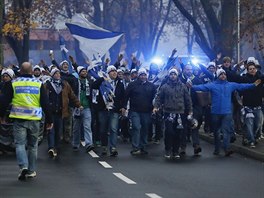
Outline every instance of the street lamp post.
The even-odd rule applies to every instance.
[[[240,62],[240,0],[237,0],[237,62]]]

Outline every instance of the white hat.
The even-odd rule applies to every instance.
[[[255,63],[256,59],[253,57],[248,57],[247,62],[247,64],[254,64],[255,66],[256,62]]]
[[[107,73],[110,73],[112,71],[117,71],[116,67],[113,65],[111,65],[107,67]]]
[[[216,72],[216,77],[218,78],[222,73],[226,73],[224,69],[218,69]]]
[[[207,64],[207,68],[209,68],[211,66],[216,67],[216,63],[214,62],[210,62]]]
[[[147,72],[145,68],[140,68],[138,71],[138,76],[142,75],[143,74],[147,75]]]
[[[55,67],[57,66],[52,64],[48,67],[49,69],[50,72],[53,68],[54,67]]]
[[[82,70],[86,70],[86,68],[82,66],[78,66],[77,69],[77,73],[80,74]]]
[[[34,71],[37,69],[41,70],[41,69],[39,65],[35,65],[33,68],[33,72]]]
[[[123,73],[125,72],[121,69],[117,69],[117,73],[121,72]]]
[[[136,72],[137,74],[137,70],[136,69],[132,69],[131,72],[131,74]]]
[[[40,69],[41,72],[44,72],[45,70],[42,66]]]
[[[13,79],[15,75],[13,70],[9,68],[5,69],[3,69],[1,73],[2,77],[5,73],[6,74],[12,79]]]
[[[56,72],[60,72],[61,71],[57,68],[53,68],[50,73],[51,76],[53,77]]]
[[[60,67],[65,63],[67,63],[69,66],[69,62],[67,60],[63,60],[59,65]]]
[[[173,68],[169,70],[169,76],[171,73],[175,73],[178,77],[178,73],[177,69]]]

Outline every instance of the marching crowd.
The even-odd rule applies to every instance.
[[[142,67],[139,61],[133,56],[131,67],[126,63],[121,54],[112,66],[109,60],[101,64],[90,62],[88,67],[78,65],[72,56],[69,62],[65,60],[58,64],[51,52],[50,56],[52,64],[48,67],[43,61],[38,65],[32,66],[30,62],[25,62],[19,67],[10,67],[2,68],[0,90],[0,109],[1,125],[12,124],[13,129],[12,133],[20,172],[18,178],[20,180],[36,177],[36,164],[39,136],[44,130],[48,141],[48,155],[53,158],[58,156],[62,151],[60,147],[62,141],[71,144],[73,151],[78,152],[81,146],[85,147],[87,153],[91,151],[100,146],[100,155],[118,157],[118,137],[120,136],[124,142],[130,142],[132,146],[130,155],[148,155],[147,146],[148,142],[153,141],[158,144],[163,136],[165,147],[164,157],[168,159],[178,159],[185,155],[188,140],[192,142],[194,155],[199,155],[202,151],[199,140],[199,130],[202,125],[205,132],[213,135],[215,144],[214,155],[219,155],[222,147],[225,156],[230,156],[233,152],[230,148],[230,142],[234,141],[236,133],[242,133],[245,145],[254,148],[258,140],[264,138],[262,130],[263,120],[263,77],[258,62],[253,56],[244,61],[232,66],[231,57],[224,57],[204,65],[183,64],[180,59],[175,58],[176,49],[173,51],[162,71],[152,70],[154,65],[151,65],[149,71]],[[40,128],[40,123],[45,123],[45,128]]]

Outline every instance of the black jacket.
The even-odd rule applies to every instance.
[[[118,79],[116,79],[115,82],[116,84],[114,102],[114,107],[112,110],[115,112],[120,112],[121,107],[122,108],[125,108],[124,98],[125,92],[124,85],[122,81]],[[98,111],[102,111],[107,110],[106,107],[105,103],[101,94],[101,92],[99,92],[98,101],[97,99],[98,105],[97,103],[96,108]],[[104,80],[104,78],[100,78],[98,79],[92,83],[92,89],[99,89],[100,87],[100,86]]]
[[[146,81],[148,82],[143,83],[138,79],[129,84],[126,90],[126,104],[129,99],[130,101],[130,111],[145,113],[151,112],[153,108],[153,107],[152,103],[156,93],[156,89],[153,83]]]
[[[241,94],[243,97],[243,106],[247,106],[252,107],[262,106],[262,101],[263,93],[263,81],[264,79],[262,75],[258,74],[257,74],[254,76],[247,73],[247,74],[241,77],[240,78],[240,82],[243,83],[253,83],[258,79],[262,79],[262,83],[261,83],[256,87],[255,88],[242,91]]]

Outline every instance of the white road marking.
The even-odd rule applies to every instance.
[[[92,149],[90,152],[89,150],[89,155],[90,153],[91,157],[95,158],[99,158],[99,157]]]
[[[97,161],[105,168],[112,168],[112,166],[110,166],[107,162],[103,161]]]
[[[162,197],[154,193],[146,193],[147,196],[151,198],[162,198]]]
[[[136,184],[136,182],[135,182],[122,174],[123,173],[113,173],[114,175],[128,184]]]

